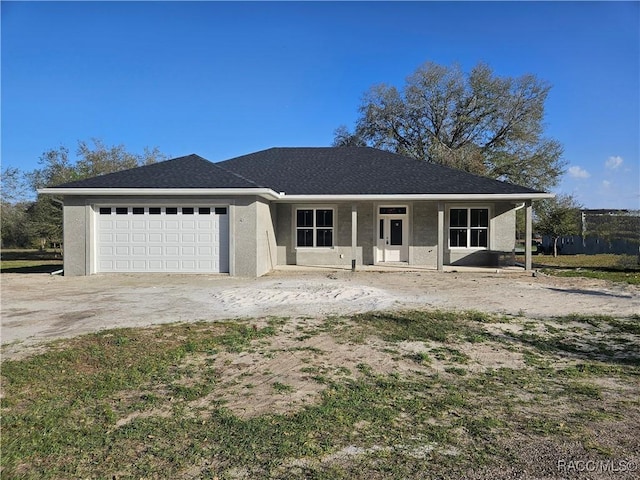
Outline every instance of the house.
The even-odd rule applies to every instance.
[[[495,265],[497,255],[514,249],[516,209],[525,208],[527,229],[527,269],[531,267],[531,203],[553,195],[368,147],[333,147],[329,148],[273,148],[216,163],[191,155],[40,190],[40,193],[62,195],[64,207],[64,275],[85,275],[107,272],[224,272],[240,276],[261,276],[279,265],[343,265],[350,266],[388,264],[420,265],[442,270],[444,265]]]

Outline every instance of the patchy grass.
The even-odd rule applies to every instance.
[[[551,275],[563,277],[580,277],[606,280],[614,282],[640,285],[640,262],[637,256],[629,255],[597,254],[599,255],[560,255],[556,257],[545,255],[536,256],[533,260],[533,267],[539,269],[544,273]],[[524,257],[519,257],[519,261],[524,261]]]
[[[639,461],[637,432],[640,427],[640,318],[570,316],[552,319],[502,318],[468,312],[412,311],[356,315],[305,327],[304,339],[287,318],[258,321],[164,325],[151,328],[113,330],[52,343],[45,353],[21,360],[5,360],[2,365],[2,478],[50,479],[57,478],[313,478],[317,479],[384,478],[499,478],[507,468],[537,477],[561,478],[557,458]],[[265,409],[258,415],[239,417],[225,400],[233,390],[249,399],[261,388],[267,393],[255,401],[281,405],[291,400],[291,406],[281,414]],[[479,350],[506,358],[525,359],[493,367],[489,357],[480,365],[475,356]],[[309,384],[319,393],[309,403],[294,403],[293,398],[304,394]],[[281,354],[280,375],[269,369]],[[292,384],[290,372],[298,372],[304,382]],[[359,353],[356,360],[346,360],[355,348]],[[327,339],[334,339],[333,351],[326,350]],[[533,322],[530,330],[513,328]],[[548,445],[538,452],[535,445]]]

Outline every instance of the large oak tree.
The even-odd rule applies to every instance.
[[[364,96],[359,109],[359,116],[353,134],[342,125],[335,132],[334,145],[367,145],[388,150],[420,160],[442,164],[470,172],[543,190],[556,185],[563,171],[562,148],[557,141],[544,137],[544,105],[551,86],[532,75],[524,75],[517,78],[496,76],[487,65],[480,63],[467,74],[457,65],[448,67],[427,62],[408,77],[402,89],[383,84],[372,86]]]

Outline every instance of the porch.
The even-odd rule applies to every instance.
[[[496,201],[490,202],[466,201],[405,201],[322,203],[277,203],[273,216],[277,255],[277,268],[294,266],[298,267],[352,269],[378,271],[418,270],[458,271],[462,269],[503,270],[515,264],[512,254],[515,244],[515,211],[525,207],[527,244],[525,270],[531,270],[531,202]]]

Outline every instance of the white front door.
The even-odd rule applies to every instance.
[[[377,262],[404,262],[408,261],[408,222],[407,207],[379,207],[378,212],[378,240],[377,244],[378,248],[377,257]]]

